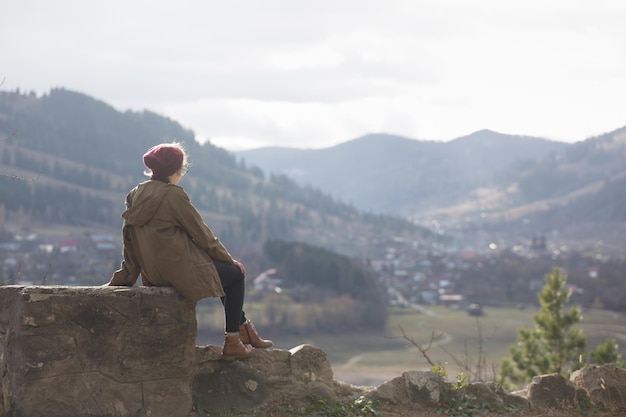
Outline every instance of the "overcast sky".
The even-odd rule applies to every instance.
[[[370,133],[384,132],[422,140],[450,140],[481,129],[574,142],[626,126],[626,0],[314,0],[182,0],[172,1],[150,0],[7,0],[0,7],[0,77],[5,78],[1,89],[44,94],[56,86],[80,92],[111,104],[118,110],[150,110],[171,118],[195,132],[197,138],[231,150],[275,145],[303,148],[323,148]]]

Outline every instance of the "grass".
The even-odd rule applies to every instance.
[[[519,309],[511,307],[485,308],[485,315],[477,319],[460,310],[454,310],[440,306],[428,306],[429,315],[406,309],[393,309],[384,331],[369,332],[365,331],[337,334],[318,334],[302,336],[290,335],[281,335],[273,339],[277,348],[288,349],[305,343],[319,347],[327,353],[337,379],[358,384],[377,385],[405,371],[430,369],[430,365],[413,345],[403,338],[402,329],[410,339],[421,345],[427,344],[434,333],[444,335],[440,343],[446,351],[434,344],[427,353],[435,363],[446,363],[451,376],[463,370],[455,364],[450,354],[463,361],[476,361],[480,352],[479,331],[482,332],[482,347],[487,369],[494,369],[508,353],[508,346],[516,342],[518,328],[532,327],[532,315],[536,312],[535,308]],[[626,337],[626,315],[598,310],[583,311],[583,320],[580,325],[588,339],[588,351],[609,338],[619,339]],[[199,327],[203,327],[201,317],[219,321],[218,330],[223,326],[222,311],[220,307],[211,309],[211,314],[204,310],[199,316]],[[221,333],[215,330],[204,335],[210,340],[199,340],[199,344],[221,343]]]

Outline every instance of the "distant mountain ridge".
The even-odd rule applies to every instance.
[[[543,139],[510,135],[485,130],[448,142],[420,141],[387,134],[371,134],[326,149],[309,150],[266,148],[237,152],[237,155],[269,172],[283,173],[302,184],[310,184],[355,205],[360,209],[391,213],[404,216],[413,216],[460,203],[470,198],[474,190],[500,181],[499,176],[514,162],[521,159],[536,158],[564,148],[567,144]]]
[[[329,148],[314,150],[267,148],[236,152],[240,158],[269,172],[282,173],[302,184],[311,184],[361,209],[426,220],[432,218],[459,227],[470,224],[502,230],[520,229],[520,220],[533,226],[527,233],[548,233],[556,230],[580,239],[605,239],[626,244],[623,231],[626,213],[626,127],[581,142],[570,144],[532,137],[510,135],[484,130],[447,142],[420,141],[387,134],[367,135]]]

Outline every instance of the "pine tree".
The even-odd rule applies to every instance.
[[[618,345],[614,339],[608,339],[602,344],[597,346],[595,350],[590,352],[590,358],[592,363],[597,364],[615,364],[620,367],[626,367],[626,361],[623,360],[619,352]]]
[[[544,286],[538,295],[540,307],[537,313],[533,316],[534,328],[530,329],[519,329],[518,334],[518,343],[509,347],[510,357],[503,360],[500,369],[499,382],[505,386],[516,385],[529,382],[534,376],[552,373],[558,373],[564,375],[580,367],[583,361],[587,340],[581,329],[573,327],[583,319],[580,311],[576,306],[564,311],[570,297],[570,292],[565,288],[566,276],[558,268],[554,268],[551,274],[546,274]]]

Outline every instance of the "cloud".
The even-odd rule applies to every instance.
[[[209,138],[220,146],[235,148],[282,144],[300,147],[327,146],[371,132],[388,132],[421,139],[447,140],[485,128],[516,134],[538,135],[571,142],[624,126],[621,102],[626,90],[626,24],[626,2],[615,0],[528,0],[524,2],[481,0],[297,1],[276,0],[219,2],[212,0],[87,2],[79,0],[26,0],[3,5],[3,24],[0,28],[0,39],[4,39],[1,73],[6,79],[3,88],[44,93],[55,86],[74,89],[110,103],[121,110],[146,108],[177,120],[197,133],[199,139]]]

